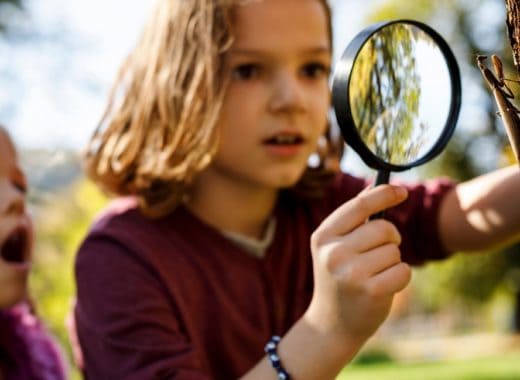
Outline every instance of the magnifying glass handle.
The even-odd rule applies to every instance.
[[[390,171],[386,170],[378,170],[376,178],[374,183],[374,187],[375,187],[382,184],[388,184],[389,182],[390,175]]]
[[[386,170],[378,170],[377,175],[373,186],[376,187],[376,186],[389,183],[390,173],[390,171]],[[369,220],[379,219],[384,217],[384,211],[380,212],[370,216]]]

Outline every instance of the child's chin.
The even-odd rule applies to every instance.
[[[0,273],[0,309],[6,309],[11,307],[25,300],[27,295],[27,275],[26,275],[17,272],[16,276],[9,276],[9,278],[2,277]]]

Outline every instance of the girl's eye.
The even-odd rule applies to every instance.
[[[24,182],[17,181],[13,182],[14,187],[23,194],[26,194],[27,192],[27,184]]]
[[[25,176],[21,171],[17,170],[13,176],[11,182],[15,188],[23,194],[26,194],[28,190],[27,181]]]
[[[260,71],[260,67],[258,65],[254,64],[243,64],[234,68],[232,73],[233,77],[233,78],[241,80],[247,80],[252,79],[258,76]]]
[[[303,69],[303,73],[306,77],[313,78],[319,78],[328,76],[329,72],[329,67],[322,63],[315,62],[304,65]]]

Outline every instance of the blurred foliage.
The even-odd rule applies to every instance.
[[[506,355],[502,354],[484,358],[477,358],[470,360],[459,360],[447,359],[435,361],[425,362],[404,363],[394,362],[375,364],[368,366],[347,366],[338,376],[335,380],[376,380],[387,379],[410,380],[437,380],[441,379],[458,380],[518,380],[520,371],[520,352],[517,351]]]
[[[507,268],[507,261],[505,255],[494,252],[480,255],[457,255],[447,261],[432,263],[416,270],[417,274],[414,279],[414,290],[417,294],[425,311],[434,312],[440,310],[446,305],[460,305],[465,303],[469,306],[477,306],[489,300],[500,286],[504,277],[504,273]]]
[[[3,6],[11,5],[16,7],[21,8],[21,0],[0,0],[0,8],[5,7]]]
[[[352,363],[354,365],[364,366],[369,365],[373,365],[385,363],[390,363],[395,361],[389,351],[382,348],[373,348],[367,349],[361,351],[355,358]]]
[[[34,253],[34,266],[30,281],[30,290],[36,305],[38,314],[42,316],[51,330],[56,336],[71,359],[71,352],[68,335],[65,325],[65,321],[71,310],[75,292],[73,276],[73,266],[75,254],[82,239],[85,235],[94,217],[105,204],[106,199],[91,182],[84,179],[80,179],[70,187],[57,192],[43,204],[39,205],[34,214],[36,229],[36,243]]]
[[[22,0],[0,0],[0,33],[5,32],[9,25],[10,18],[14,11],[21,10],[22,8]]]
[[[477,68],[475,60],[477,54],[497,54],[504,60],[506,75],[514,75],[511,50],[505,31],[505,4],[503,0],[440,0],[436,1],[422,0],[411,2],[407,0],[388,0],[380,3],[369,16],[371,21],[409,18],[425,22],[441,33],[454,51],[461,68],[463,88],[463,107],[456,132],[443,154],[420,169],[420,177],[448,176],[456,180],[465,180],[496,168],[514,163],[503,125],[496,113],[494,101]],[[504,250],[480,255],[458,255],[447,261],[430,264],[418,270],[414,280],[416,299],[425,310],[432,312],[457,303],[473,308],[484,304],[499,292],[508,292],[511,300],[520,298],[515,295],[520,289],[520,280],[514,275],[520,268],[520,246],[516,245]],[[516,305],[516,313],[520,313],[520,305]]]

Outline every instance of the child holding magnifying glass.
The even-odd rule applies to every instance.
[[[368,182],[337,171],[342,146],[329,131],[327,120],[330,103],[328,76],[331,63],[331,22],[329,5],[321,0],[161,0],[141,40],[123,66],[104,117],[89,146],[86,163],[89,175],[105,190],[120,197],[96,221],[79,250],[76,266],[78,296],[75,316],[87,378],[98,379],[284,379],[333,379],[385,320],[395,293],[407,286],[411,275],[410,265],[447,257],[454,251],[483,248],[515,239],[520,231],[520,208],[508,204],[520,188],[520,175],[516,169],[506,169],[460,185],[441,180],[412,186],[383,185],[363,191]],[[389,208],[385,219],[366,221],[370,215]],[[311,168],[307,165],[313,152],[320,158]]]

